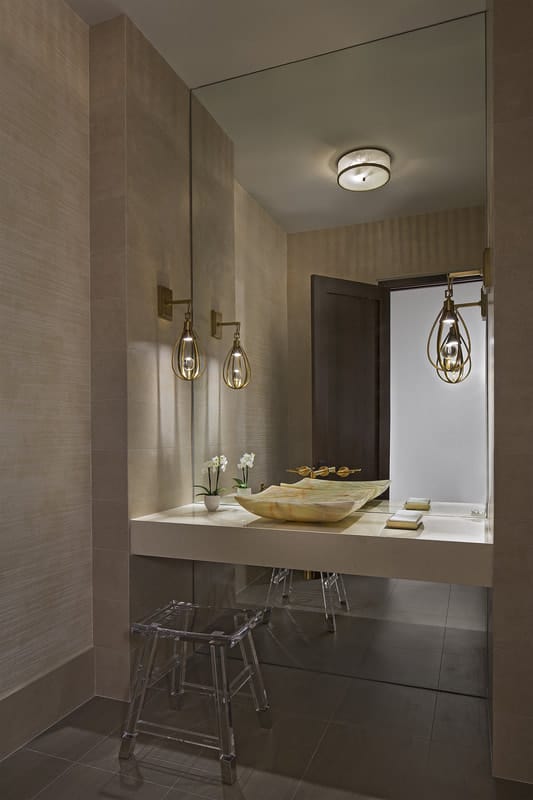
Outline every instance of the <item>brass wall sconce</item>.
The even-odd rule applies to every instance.
[[[222,316],[219,312],[211,310],[211,335],[215,338],[222,339],[222,328],[226,326],[235,326],[233,342],[224,362],[223,369],[223,378],[224,382],[228,388],[236,390],[243,389],[249,384],[251,377],[251,366],[248,358],[240,341],[240,327],[241,323],[237,321],[224,322]]]
[[[173,348],[171,362],[174,373],[178,378],[190,382],[199,377],[202,371],[202,360],[196,334],[193,328],[192,319],[191,298],[174,300],[172,290],[159,284],[158,289],[158,316],[162,319],[173,321],[173,305],[188,305],[185,313],[184,324],[181,335],[176,341]]]
[[[480,301],[459,304],[454,302],[453,295],[453,281],[458,278],[475,277],[486,277],[483,270],[470,270],[459,272],[448,273],[448,284],[442,309],[437,316],[429,333],[426,350],[429,361],[435,369],[439,378],[444,382],[454,384],[464,381],[470,374],[472,365],[471,350],[471,339],[468,329],[459,309],[469,307],[480,307],[482,317],[486,319],[486,306],[485,281],[482,289]]]

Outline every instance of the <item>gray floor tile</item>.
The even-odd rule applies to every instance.
[[[406,736],[391,736],[379,731],[331,723],[304,777],[304,783],[325,787],[323,797],[327,799],[330,789],[375,798],[387,798],[391,800],[422,797],[420,790],[429,749],[429,741]]]
[[[78,760],[86,753],[112,732],[120,727],[127,710],[127,704],[117,701],[96,697],[88,702],[32,741],[29,745],[30,749],[74,760]]]
[[[442,654],[439,649],[418,650],[407,647],[393,647],[389,645],[383,645],[379,647],[373,646],[368,649],[362,662],[357,671],[357,676],[374,680],[402,684],[419,688],[436,689],[438,685]]]
[[[271,706],[275,714],[278,710],[312,716],[325,720],[329,719],[344,698],[351,683],[351,679],[332,675],[323,674],[296,669],[264,665],[263,674]]]
[[[327,726],[325,721],[302,715],[288,713],[275,709],[273,715],[273,724],[270,730],[261,728],[257,723],[256,714],[248,712],[238,712],[235,719],[239,764],[257,770],[274,773],[290,777],[300,778],[309,762]]]
[[[415,624],[387,620],[383,621],[375,621],[370,642],[372,647],[408,648],[414,651],[441,651],[444,643],[445,631],[444,627],[439,626]]]
[[[139,734],[133,756],[126,760],[119,759],[118,755],[121,741],[120,734],[117,733],[103,740],[81,758],[83,764],[141,781],[147,781],[169,787],[173,786],[181,775],[180,766],[191,762],[193,757],[190,751],[183,753],[183,759],[180,763],[175,753],[168,749],[173,755],[165,758],[159,752],[154,738]]]
[[[281,800],[290,800],[326,728],[327,723],[307,716],[275,712],[272,730],[266,730],[258,727],[256,715],[239,707],[234,716],[239,783],[235,791],[241,792],[243,796],[257,800],[275,798]],[[175,788],[215,800],[224,796],[220,784],[220,773],[216,755],[205,751],[193,764],[189,774],[178,782]]]
[[[456,692],[486,697],[488,692],[488,667],[487,638],[485,632],[463,629],[447,628],[445,635],[443,657],[439,682],[439,688],[444,691]]]
[[[71,766],[71,762],[66,760],[29,750],[20,750],[0,764],[0,797],[4,800],[28,800],[48,785]]]
[[[488,746],[482,749],[459,740],[445,742],[433,742],[430,747],[430,751],[424,784],[425,796],[440,800],[447,800],[451,797],[455,800],[533,800],[533,786],[492,779]]]
[[[117,775],[80,764],[74,764],[69,771],[63,774],[39,795],[39,800],[110,800],[126,800],[126,798],[136,798],[136,800],[161,800],[168,791],[168,787],[140,781],[130,776]]]
[[[349,688],[341,704],[331,720],[383,731],[387,733],[395,732],[399,735],[412,736],[423,739],[429,739],[431,735],[436,699],[435,692],[428,690],[362,680],[351,680]]]
[[[375,796],[345,790],[308,782],[304,780],[300,782],[293,800],[376,800]],[[418,800],[418,798],[413,798],[413,800]]]
[[[295,611],[291,609],[281,610],[275,609],[270,624],[257,630],[255,638],[259,656],[262,663],[290,666],[297,666],[303,669],[328,672],[341,675],[355,675],[374,632],[374,620],[341,616],[337,616],[337,631],[334,635],[326,629],[322,615],[312,612]]]
[[[462,744],[471,748],[475,745],[482,753],[488,753],[488,718],[487,701],[484,699],[438,692],[437,697],[432,737],[433,742],[450,743],[457,745]]]
[[[237,781],[233,786],[222,785],[218,756],[214,751],[206,750],[199,754],[176,784],[173,790],[182,792],[186,795],[191,794],[196,797],[208,798],[206,800],[240,800],[246,796],[244,790],[252,769],[238,762],[237,771]],[[240,752],[237,744],[237,754]]]

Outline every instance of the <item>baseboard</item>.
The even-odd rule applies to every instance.
[[[71,711],[94,696],[94,660],[93,647],[8,696],[0,700],[0,717],[3,721],[0,727],[0,760],[6,757],[66,715]]]

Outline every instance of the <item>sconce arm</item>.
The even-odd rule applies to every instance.
[[[220,329],[226,326],[236,326],[236,335],[240,335],[240,329],[241,321],[228,321],[224,322],[221,313],[213,310],[211,312],[211,336],[217,339],[222,339],[222,332]]]
[[[176,305],[186,304],[189,306],[188,311],[191,311],[192,298],[174,300],[172,290],[167,287],[160,285],[157,286],[158,295],[158,317],[172,322],[173,316],[173,306]]]

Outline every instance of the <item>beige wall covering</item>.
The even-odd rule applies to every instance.
[[[525,0],[518,0],[510,6],[503,0],[494,0],[492,24],[493,42],[493,198],[492,238],[495,273],[495,467],[494,523],[495,543],[493,605],[493,762],[496,776],[533,782],[533,624],[533,545],[530,510],[530,489],[533,483],[533,381],[531,375],[533,343],[533,317],[531,310],[533,299],[533,166],[531,160],[531,142],[533,138],[533,97],[531,89],[533,58],[533,5]]]
[[[252,381],[243,393],[240,436],[243,448],[256,453],[256,465],[250,474],[255,489],[263,482],[267,485],[286,479],[287,455],[287,363],[288,349],[287,326],[287,236],[268,213],[235,181],[235,262],[236,308],[243,325],[243,340],[252,365]]]
[[[94,517],[94,633],[97,694],[116,697],[126,696],[129,682],[129,640],[130,602],[135,615],[155,596],[146,584],[153,580],[153,565],[135,562],[130,572],[128,518],[191,501],[191,387],[175,378],[170,367],[171,348],[181,326],[179,309],[173,323],[157,319],[157,283],[168,285],[179,298],[190,294],[189,219],[189,112],[187,88],[127,18],[120,17],[91,29],[91,244],[93,316],[93,495]],[[190,567],[183,574],[178,565],[160,568],[157,597],[167,599],[179,593],[180,599],[189,599],[191,582]]]
[[[288,314],[289,364],[289,462],[294,465],[310,463],[312,459],[311,446],[311,360],[310,277],[314,274],[342,278],[369,283],[405,276],[442,273],[455,269],[480,267],[484,248],[484,210],[480,208],[465,208],[392,219],[371,223],[292,234],[288,235]]]
[[[202,483],[201,467],[205,460],[223,452],[233,465],[241,448],[239,416],[242,412],[243,396],[246,391],[230,391],[222,382],[222,364],[231,344],[232,328],[224,328],[222,341],[211,337],[210,314],[212,308],[221,312],[226,322],[236,319],[235,289],[233,144],[211,116],[193,95],[191,120],[193,137],[192,158],[193,271],[194,322],[205,357],[206,371],[194,384],[194,483]],[[226,474],[224,483],[231,486],[230,475]],[[246,347],[246,331],[243,330],[243,342]]]
[[[61,692],[58,683],[68,662],[92,647],[90,449],[90,292],[89,283],[88,28],[62,1],[4,0],[0,5],[0,262],[0,335],[3,344],[0,359],[1,444],[0,489],[2,504],[0,539],[0,690],[0,714],[12,722],[0,730],[0,753],[19,745],[38,726],[43,727],[92,694],[92,670],[79,670],[79,682],[68,682]],[[56,677],[47,683],[39,715],[28,716],[29,685],[49,674]]]
[[[233,179],[233,144],[200,102],[193,97],[192,116],[193,144],[193,258],[195,327],[206,354],[206,373],[194,383],[194,460],[195,482],[202,482],[201,466],[204,460],[223,452],[230,461],[224,480],[225,487],[231,488],[238,458],[245,451],[256,452],[256,465],[251,475],[253,486],[279,481],[286,463],[286,387],[287,331],[286,276],[287,267],[286,234],[257,202]],[[240,320],[243,345],[251,361],[252,379],[248,387],[241,391],[229,390],[222,381],[222,365],[232,342],[233,327],[224,328],[222,341],[212,338],[210,328],[210,309],[221,312],[225,321]]]

